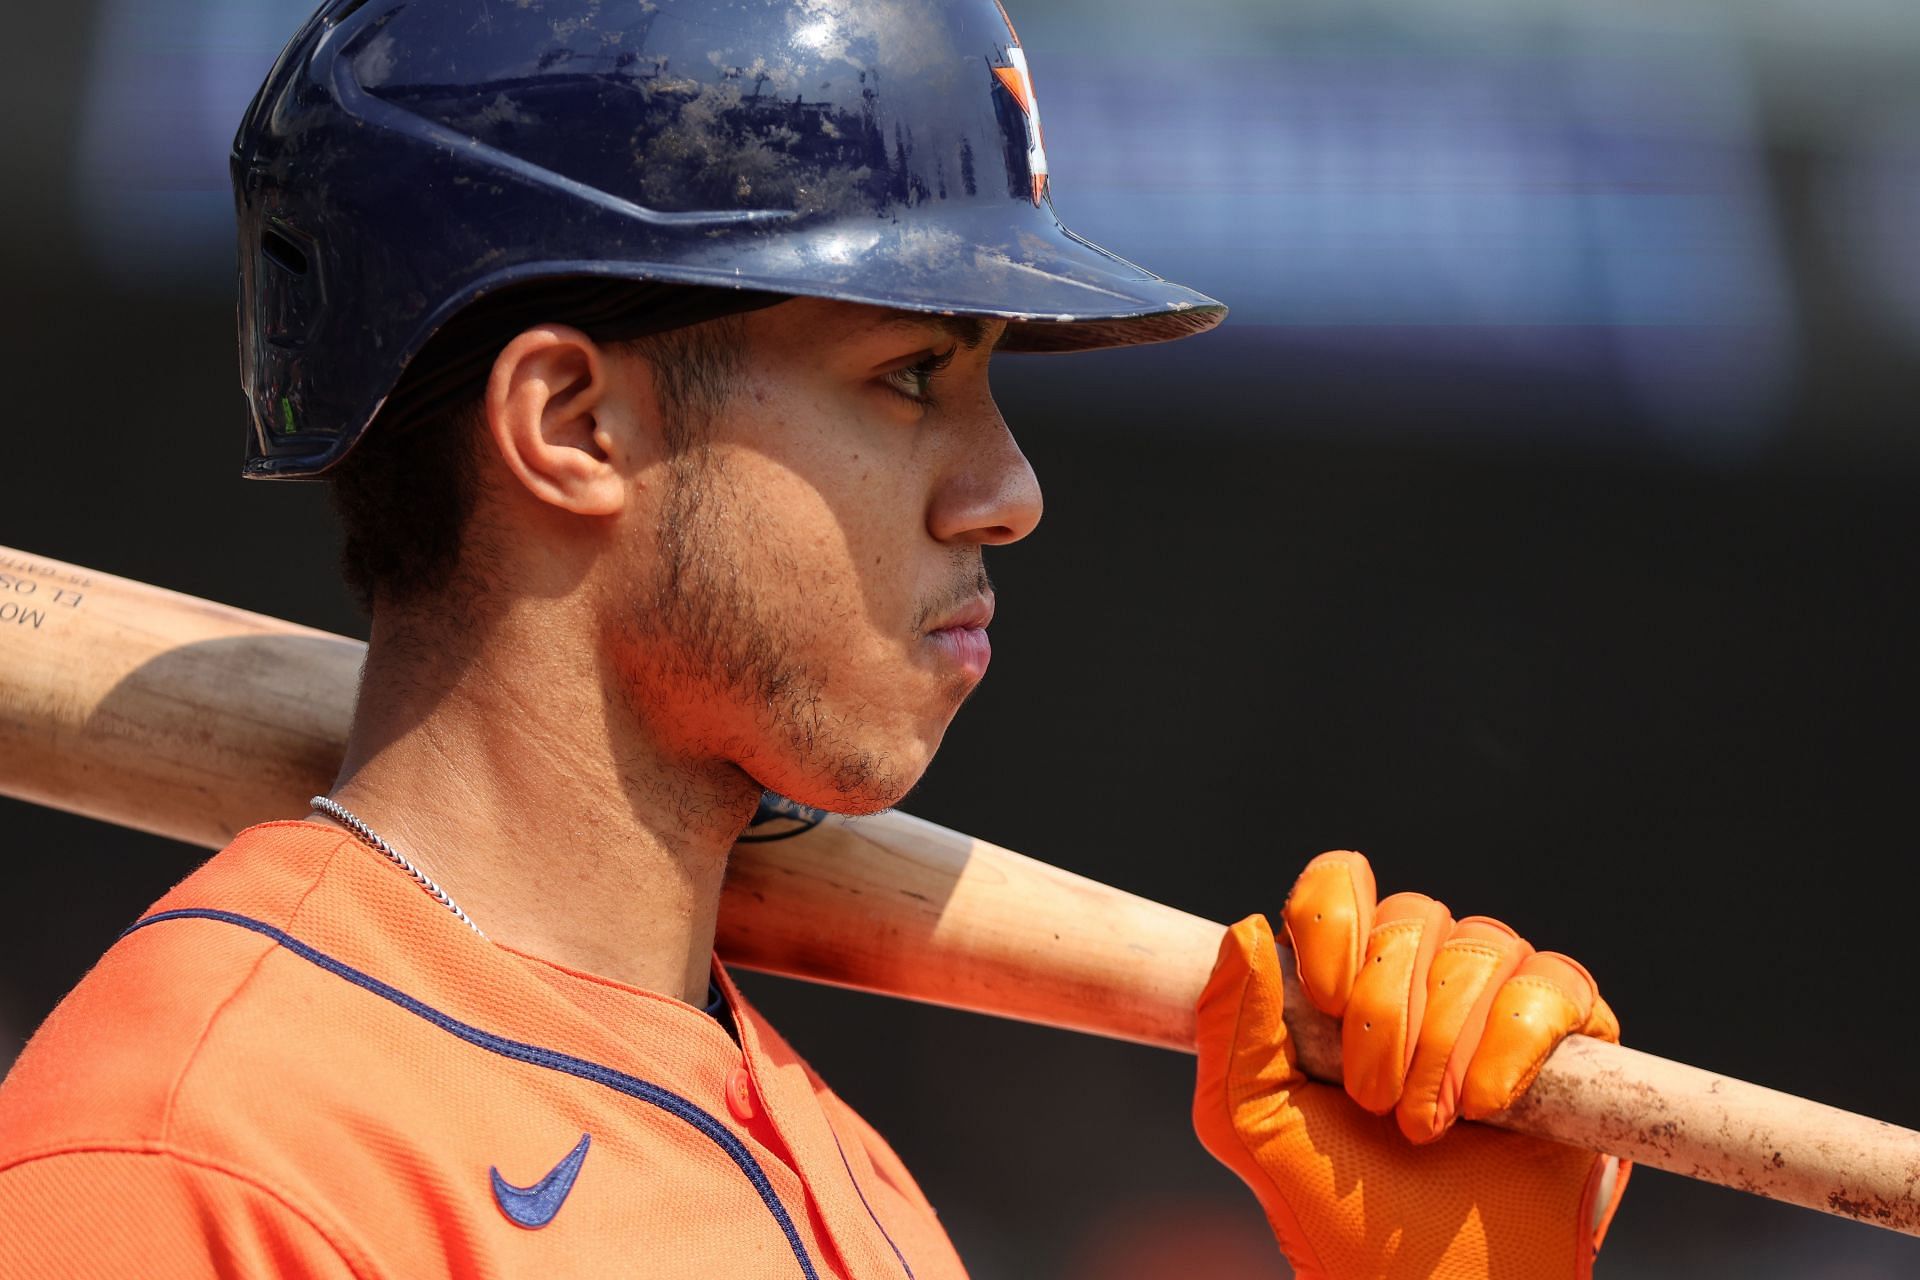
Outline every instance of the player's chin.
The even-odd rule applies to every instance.
[[[936,714],[915,723],[898,725],[893,732],[867,734],[858,744],[827,759],[817,759],[805,778],[798,781],[798,791],[784,791],[790,798],[827,811],[856,816],[874,813],[897,806],[919,783],[938,750],[952,716],[952,704],[947,704]]]
[[[839,690],[834,700],[845,710],[826,716],[831,732],[796,736],[792,745],[799,748],[773,769],[753,771],[766,786],[797,802],[834,813],[864,815],[894,807],[918,784],[940,747],[958,709],[979,683],[978,676],[914,665],[888,666],[884,678],[874,679],[857,690]]]
[[[898,757],[868,757],[841,762],[831,773],[808,777],[785,789],[774,787],[789,798],[811,807],[849,816],[864,816],[895,807],[918,783],[924,772],[924,767],[903,766]]]

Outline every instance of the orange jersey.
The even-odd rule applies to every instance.
[[[562,968],[482,939],[379,854],[332,828],[302,821],[253,826],[143,916],[45,1022],[0,1088],[0,1277],[558,1277],[903,1278],[945,1280],[965,1273],[933,1210],[893,1152],[748,1005],[716,963],[714,980],[731,1007],[739,1043],[707,1013],[675,1000]]]

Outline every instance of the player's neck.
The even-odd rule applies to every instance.
[[[599,682],[573,671],[549,669],[515,640],[509,620],[455,664],[428,658],[416,644],[393,644],[377,623],[345,760],[334,796],[434,878],[492,940],[557,964],[704,1005],[722,878],[732,842],[752,814],[759,790],[737,769],[668,761],[629,715],[610,709]]]

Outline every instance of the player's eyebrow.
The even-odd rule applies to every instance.
[[[978,348],[987,338],[988,322],[978,317],[907,311],[889,311],[872,325],[874,329],[892,328],[915,329],[937,328],[955,339],[964,348],[970,350]],[[1002,333],[998,346],[1012,330],[1009,325]]]

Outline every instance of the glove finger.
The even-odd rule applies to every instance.
[[[1309,1001],[1324,1012],[1338,1016],[1346,1006],[1349,993],[1363,959],[1365,944],[1374,921],[1376,890],[1374,877],[1367,859],[1357,852],[1337,851],[1320,854],[1303,868],[1283,909],[1285,927],[1295,953],[1298,976]]]
[[[1584,1026],[1580,1028],[1580,1033],[1617,1044],[1620,1042],[1620,1027],[1617,1017],[1603,997],[1596,995],[1593,1010]]]
[[[1415,1143],[1431,1142],[1444,1134],[1457,1119],[1463,1086],[1500,988],[1532,953],[1532,948],[1506,925],[1483,916],[1461,920],[1435,954],[1429,973],[1425,1015],[1415,1031],[1415,1049],[1395,1115],[1403,1134]]]
[[[1378,904],[1359,976],[1354,980],[1342,1024],[1342,1056],[1344,1083],[1350,1098],[1374,1114],[1386,1114],[1399,1102],[1415,1045],[1414,1034],[1425,1016],[1429,970],[1437,950],[1453,931],[1453,919],[1444,904],[1417,893],[1398,893]]]
[[[1283,1016],[1283,988],[1275,938],[1265,917],[1255,914],[1226,930],[1211,974],[1196,1007],[1197,1074],[1193,1118],[1198,1137],[1211,1153],[1259,1187],[1260,1166],[1235,1119],[1259,1119],[1272,1128],[1281,1124],[1293,1089],[1303,1081]]]
[[[1584,1029],[1590,1022],[1599,998],[1590,975],[1579,964],[1557,953],[1543,952],[1528,957],[1495,996],[1485,1031],[1469,1065],[1461,1110],[1468,1118],[1479,1119],[1505,1109],[1531,1084],[1547,1057],[1566,1035]]]
[[[1228,929],[1196,1010],[1196,1046],[1201,1076],[1230,1074],[1241,1079],[1261,1078],[1275,1085],[1303,1080],[1295,1060],[1295,1049],[1284,1020],[1284,991],[1274,935],[1265,917],[1255,913]]]

